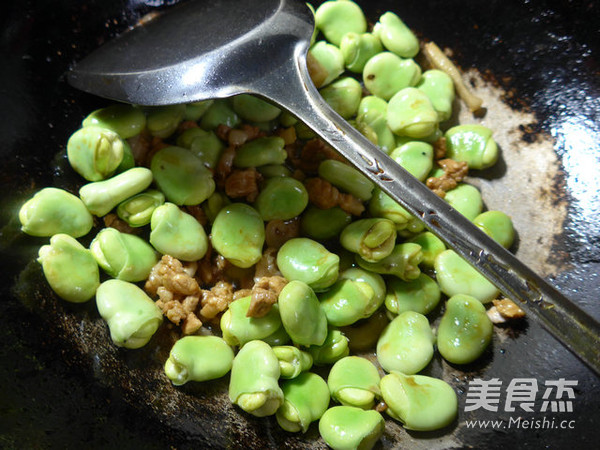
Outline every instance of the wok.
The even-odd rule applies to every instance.
[[[87,445],[93,448],[249,448],[324,446],[314,425],[304,437],[281,432],[274,419],[254,419],[235,410],[222,395],[227,381],[174,388],[160,371],[174,337],[166,325],[145,349],[130,351],[114,348],[93,303],[75,306],[59,300],[48,288],[35,258],[44,240],[21,235],[16,214],[21,204],[41,187],[53,185],[75,190],[79,182],[65,162],[64,151],[67,139],[88,112],[106,102],[68,87],[64,76],[70,65],[147,14],[174,2],[158,0],[70,0],[11,2],[4,6],[1,46],[2,145],[0,246],[2,253],[2,288],[0,310],[0,445],[6,448],[70,448]],[[486,98],[487,113],[483,121],[495,130],[502,152],[502,163],[471,181],[482,189],[487,207],[501,209],[513,216],[519,235],[516,253],[593,316],[600,317],[600,190],[594,173],[600,168],[600,125],[596,118],[600,107],[599,20],[600,6],[594,1],[452,0],[359,2],[371,20],[387,10],[395,11],[421,36],[453,51],[453,59],[464,69],[477,92]],[[446,429],[432,433],[407,432],[388,419],[381,447],[438,448],[460,447],[491,448],[508,447],[597,448],[599,411],[600,379],[531,320],[496,328],[493,345],[479,362],[459,368],[436,358],[424,372],[447,379],[456,389],[459,400],[459,419]],[[498,411],[465,411],[470,380],[499,378],[503,383]],[[577,380],[571,412],[540,412],[546,380]],[[539,386],[533,411],[506,411],[507,385],[516,378],[535,379]],[[504,420],[519,419],[553,419],[557,428],[467,428],[466,420]],[[473,121],[463,106],[460,117]],[[567,429],[558,428],[565,419]]]

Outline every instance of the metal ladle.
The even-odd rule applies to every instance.
[[[312,129],[385,192],[425,224],[428,228],[490,280],[508,297],[516,301],[548,331],[600,375],[600,325],[592,318],[412,176],[359,133],[328,106],[312,83],[306,65],[306,57],[314,27],[313,14],[304,2],[291,0],[256,0],[241,3],[236,0],[207,1],[193,1],[172,7],[152,21],[127,32],[97,50],[75,66],[67,78],[74,87],[106,98],[139,105],[165,105],[228,97],[244,93],[257,94],[288,110]]]

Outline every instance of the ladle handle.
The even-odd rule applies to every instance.
[[[503,294],[519,303],[528,314],[535,317],[542,326],[598,374],[600,374],[600,324],[459,213],[369,141],[359,132],[338,115],[323,99],[313,84],[306,68],[305,53],[297,52],[295,73],[286,74],[286,80],[299,79],[296,83],[290,82],[274,84],[271,92],[266,92],[263,85],[261,93],[289,110],[339,152],[386,193],[421,221],[436,235],[499,288]]]

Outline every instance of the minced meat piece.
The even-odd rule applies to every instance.
[[[299,236],[300,232],[300,222],[297,217],[293,219],[284,221],[284,220],[275,219],[267,222],[265,229],[265,239],[267,246],[276,249],[280,248],[284,243],[291,239]]]
[[[444,171],[443,175],[439,177],[431,177],[426,180],[426,186],[435,192],[439,196],[443,198],[445,197],[445,193],[450,190],[455,188],[468,174],[468,164],[463,161],[456,161],[448,158],[446,159],[442,159],[437,162]]]
[[[273,305],[277,302],[280,292],[287,283],[286,279],[280,276],[273,276],[271,277],[262,277],[256,282],[252,289],[252,299],[246,314],[247,317],[264,317],[271,309]]]
[[[234,291],[233,287],[230,283],[223,281],[219,281],[209,290],[202,290],[202,297],[200,301],[201,306],[200,313],[202,317],[209,319],[213,319],[219,314],[227,309],[230,303],[234,300],[233,295]]]
[[[258,183],[262,178],[261,174],[253,167],[242,170],[234,170],[229,174],[225,180],[225,192],[228,197],[233,198],[244,198],[249,202],[253,202],[259,194],[259,190]]]

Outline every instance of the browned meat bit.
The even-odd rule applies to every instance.
[[[258,281],[260,278],[270,276],[282,276],[278,268],[276,260],[277,249],[270,247],[268,247],[263,253],[262,257],[259,261],[255,266],[254,282]]]
[[[105,216],[102,219],[104,223],[105,227],[109,227],[114,228],[121,232],[131,234],[138,234],[140,230],[129,226],[126,222],[120,219],[115,213],[110,213]]]
[[[350,194],[344,194],[340,193],[339,200],[338,200],[340,208],[346,212],[352,215],[356,216],[360,216],[364,212],[365,208],[364,204],[357,198]]]
[[[388,406],[384,401],[381,401],[375,406],[375,410],[381,413],[382,413],[387,410]]]
[[[234,300],[233,295],[234,291],[233,287],[230,283],[223,281],[219,281],[209,290],[202,290],[202,297],[200,302],[201,306],[200,313],[202,317],[208,319],[208,320],[213,319],[219,314],[227,309],[230,303]]]
[[[240,289],[234,292],[233,297],[233,301],[237,300],[241,298],[247,297],[252,295],[252,289],[250,288],[243,288],[245,289]]]
[[[219,124],[215,130],[214,130],[217,137],[223,141],[228,141],[228,135],[232,128],[224,124]]]
[[[180,123],[177,129],[177,134],[180,134],[189,129],[194,128],[198,128],[198,126],[197,122],[189,120]]]
[[[130,146],[135,162],[137,166],[145,165],[146,156],[150,150],[150,144],[152,137],[148,132],[144,130],[139,134],[135,136],[128,139],[127,141]]]
[[[232,170],[233,160],[235,156],[235,146],[229,146],[222,152],[215,171],[215,178],[216,184],[220,187],[224,187],[226,178],[228,177]]]
[[[318,178],[309,178],[304,183],[308,193],[310,203],[321,209],[329,209],[338,205],[340,192],[332,184],[327,181],[317,177]]]
[[[521,318],[525,316],[525,312],[516,304],[512,300],[508,299],[503,299],[499,300],[493,300],[493,305],[487,312],[488,316],[493,323],[504,323],[508,320]]]
[[[194,217],[200,224],[204,226],[208,223],[208,220],[205,213],[203,209],[200,205],[189,205],[182,208],[187,213]]]
[[[229,176],[228,175],[225,181],[225,192],[228,197],[233,198],[244,198],[249,202],[253,202],[259,194],[259,190],[258,183],[262,178],[261,174],[253,167],[242,170],[233,170]]]
[[[223,256],[213,251],[212,246],[209,245],[206,254],[198,263],[198,269],[196,276],[200,281],[203,286],[213,286],[217,281],[224,280],[225,276],[224,274],[225,270],[229,264]]]
[[[446,137],[442,137],[433,142],[434,160],[439,160],[445,157],[446,153]]]
[[[295,169],[291,176],[293,178],[299,181],[304,182],[305,178],[306,180],[306,175],[303,171],[299,169]]]
[[[292,160],[293,164],[298,168],[304,171],[309,172],[316,173],[321,162],[327,159],[332,159],[340,161],[345,161],[334,149],[319,138],[315,138],[308,141],[302,148],[299,157]]]
[[[231,129],[227,135],[227,141],[229,145],[237,147],[242,145],[248,140],[248,136],[246,132],[240,129]]]
[[[182,325],[182,332],[185,334],[192,334],[198,331],[202,325],[202,321],[194,314],[199,302],[199,294],[182,297],[173,295],[173,292],[162,286],[157,289],[159,298],[155,304],[161,309],[163,313],[170,321],[176,325]]]
[[[276,135],[284,139],[285,146],[286,145],[291,145],[295,143],[297,139],[296,132],[295,128],[292,125],[291,127],[285,128],[281,128],[276,131]]]
[[[243,124],[238,128],[231,128],[224,124],[220,124],[215,131],[216,135],[222,140],[228,142],[229,146],[237,147],[242,145],[246,142],[257,138],[264,135],[265,133],[261,131],[258,127],[247,124]]]
[[[247,317],[264,317],[271,309],[273,305],[277,302],[280,292],[287,283],[286,279],[280,276],[275,276],[271,277],[261,277],[252,289],[252,299],[246,314]]]
[[[178,260],[169,255],[163,255],[162,259],[153,267],[144,287],[147,292],[152,296],[156,296],[160,287],[163,287],[175,295],[181,295],[185,296],[190,295],[197,294],[200,289],[196,280],[186,272],[182,263]]]
[[[437,162],[444,171],[444,174],[440,177],[431,177],[426,180],[426,185],[436,193],[440,197],[444,198],[446,192],[454,188],[465,178],[468,173],[468,163],[461,161],[456,161],[448,158],[446,159],[442,159]]]
[[[265,239],[267,246],[276,249],[280,248],[284,243],[291,239],[299,236],[300,232],[300,222],[298,217],[285,221],[277,219],[267,222],[265,229]]]

